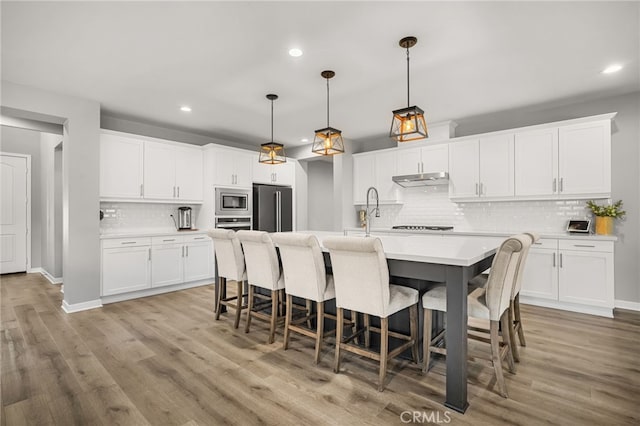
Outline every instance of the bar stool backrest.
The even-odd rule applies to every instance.
[[[280,276],[280,269],[276,250],[272,240],[268,233],[263,231],[254,231],[242,230],[237,232],[238,238],[241,242],[244,253],[247,271],[248,284],[272,290],[279,290],[278,283]]]
[[[495,321],[499,321],[503,313],[509,308],[512,289],[515,284],[519,259],[522,252],[526,244],[529,244],[530,237],[522,234],[508,238],[502,243],[494,257],[491,268],[486,287],[486,303],[490,313],[490,320]]]
[[[214,251],[216,256],[217,264],[218,276],[234,281],[242,281],[245,270],[245,261],[240,242],[237,237],[236,232],[232,230],[216,229],[210,229],[207,234],[212,238],[214,245]]]

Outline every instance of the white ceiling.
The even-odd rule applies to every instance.
[[[411,102],[425,109],[429,123],[577,97],[598,97],[640,90],[639,49],[639,2],[302,2],[104,2],[2,2],[2,79],[101,102],[103,113],[257,145],[270,139],[270,106],[264,95],[275,92],[281,98],[275,102],[275,139],[290,146],[303,144],[300,138],[312,139],[314,130],[326,126],[326,84],[319,72],[332,68],[337,74],[331,81],[331,125],[342,130],[345,138],[359,141],[388,134],[392,110],[406,106],[405,51],[397,45],[401,37],[414,34],[419,42],[411,51]],[[625,66],[618,74],[604,75],[599,72],[614,61]],[[288,56],[290,47],[300,47],[305,53],[300,59]],[[178,110],[184,103],[194,108],[189,115]]]

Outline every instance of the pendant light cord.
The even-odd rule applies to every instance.
[[[274,142],[273,135],[273,126],[273,100],[271,100],[271,142]]]
[[[410,60],[409,55],[409,49],[408,46],[406,50],[407,52],[407,105],[409,108],[410,104],[410,69],[409,64]]]
[[[326,79],[327,83],[327,127],[329,127],[329,78]]]

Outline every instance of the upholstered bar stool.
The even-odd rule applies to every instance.
[[[515,366],[512,355],[510,341],[508,332],[503,332],[501,343],[499,329],[501,324],[503,330],[508,330],[508,313],[512,288],[515,284],[518,263],[521,252],[531,239],[527,236],[519,235],[506,239],[500,246],[493,260],[486,288],[477,288],[472,290],[468,297],[468,316],[490,321],[490,331],[491,359],[495,372],[500,394],[504,397],[508,397],[502,369],[502,359],[506,357],[510,372],[515,373]],[[431,335],[432,310],[446,312],[446,287],[438,286],[423,295],[422,300],[424,311],[424,330],[423,347],[424,351],[423,372],[428,371],[431,351],[446,354],[446,350],[437,345],[444,339],[444,332],[439,334],[433,339]]]
[[[288,348],[291,331],[310,337],[315,338],[315,364],[319,362],[323,338],[325,337],[324,326],[324,316],[335,318],[335,316],[326,314],[324,308],[324,302],[335,298],[335,290],[333,276],[327,273],[322,252],[316,237],[312,235],[292,233],[276,233],[271,235],[272,239],[279,249],[284,275],[286,299],[286,313],[284,333],[284,350]],[[293,297],[303,298],[307,301],[313,301],[316,305],[316,331],[300,326],[304,321],[308,322],[313,317],[309,309],[303,318],[293,319]],[[334,334],[334,330],[326,334]]]
[[[275,247],[271,238],[267,232],[259,231],[238,231],[237,234],[243,248],[247,270],[247,275],[249,287],[248,296],[248,311],[245,332],[249,332],[252,317],[270,321],[270,331],[268,339],[269,344],[274,343],[276,325],[278,320],[279,302],[280,293],[284,288],[284,280],[281,272]],[[271,291],[270,297],[255,292],[255,286]],[[271,314],[266,314],[260,311],[267,309],[271,305]],[[263,299],[262,303],[254,304],[254,298]]]
[[[216,257],[219,280],[218,297],[216,301],[216,320],[219,319],[221,312],[221,306],[225,306],[236,309],[235,315],[234,328],[238,328],[242,310],[248,307],[242,303],[244,298],[243,285],[247,278],[244,257],[240,243],[234,231],[221,229],[213,229],[207,232],[212,239],[214,244],[214,250]],[[232,297],[226,297],[227,280],[235,281],[237,286],[236,295]]]
[[[521,252],[517,268],[515,284],[512,291],[510,299],[510,308],[508,312],[509,318],[509,329],[511,345],[513,357],[516,362],[520,362],[520,357],[518,348],[516,344],[515,336],[517,332],[519,340],[521,346],[526,346],[526,344],[520,311],[519,295],[522,285],[522,281],[527,260],[530,247],[539,240],[539,235],[532,232],[522,233],[530,238],[530,239]],[[486,287],[488,278],[488,274],[482,274],[472,279],[469,284],[475,287]]]
[[[388,357],[392,358],[411,347],[414,361],[418,363],[417,314],[417,303],[420,295],[416,289],[390,284],[388,267],[382,244],[379,238],[345,237],[330,237],[323,240],[323,245],[329,250],[335,283],[337,315],[336,349],[334,367],[334,372],[339,373],[341,350],[346,350],[359,355],[380,361],[378,391],[384,391]],[[390,316],[405,309],[410,309],[410,336],[388,331],[388,320]],[[343,337],[344,309],[365,314],[365,324],[364,328],[347,337]],[[371,331],[380,332],[380,353],[348,343],[364,332],[366,336]],[[389,353],[388,349],[390,336],[407,341]],[[380,316],[381,328],[370,327],[367,315]]]

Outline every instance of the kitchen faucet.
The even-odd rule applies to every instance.
[[[379,196],[378,192],[376,188],[372,186],[368,188],[366,195],[366,200],[365,223],[365,236],[368,237],[370,236],[370,215],[373,211],[375,213],[375,217],[380,217],[379,206]],[[375,194],[376,207],[370,211],[369,205],[370,193],[373,190]]]

